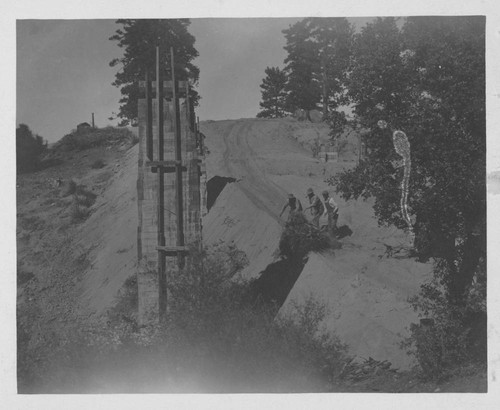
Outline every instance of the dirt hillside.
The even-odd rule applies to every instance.
[[[207,242],[220,240],[233,241],[248,254],[251,264],[242,274],[247,278],[254,278],[275,258],[283,221],[278,215],[290,191],[306,205],[305,191],[311,186],[318,194],[324,189],[334,190],[325,183],[325,179],[345,168],[353,166],[353,155],[340,158],[339,162],[326,162],[313,158],[309,148],[315,139],[327,140],[328,128],[321,124],[301,123],[287,119],[283,120],[237,120],[202,123],[202,128],[210,154],[207,158],[208,179],[217,175],[236,178],[236,182],[226,186],[204,221],[204,237]],[[397,229],[379,227],[374,217],[371,201],[345,201],[335,196],[341,210],[338,225],[347,225],[353,234],[342,239],[343,249],[312,255],[284,304],[281,311],[287,311],[294,302],[302,302],[311,295],[327,304],[330,312],[325,324],[328,330],[333,331],[350,346],[350,352],[361,358],[388,359],[396,368],[407,369],[411,364],[410,360],[398,345],[409,324],[418,319],[405,300],[417,291],[420,283],[430,277],[431,265],[418,263],[400,254],[391,254],[391,249],[407,244],[407,235]]]
[[[127,139],[118,139],[97,147],[61,152],[62,163],[31,175],[21,175],[17,180],[19,308],[44,331],[55,324],[80,318],[98,317],[115,304],[116,295],[127,278],[135,274],[137,253],[136,242],[137,216],[136,189],[138,151]],[[241,274],[245,279],[256,278],[269,264],[277,259],[277,247],[286,213],[281,220],[279,214],[289,192],[293,192],[306,207],[305,191],[311,186],[317,193],[328,187],[324,181],[329,176],[353,165],[353,140],[346,140],[345,147],[350,147],[338,162],[326,162],[312,157],[311,148],[317,141],[327,141],[329,128],[322,124],[301,123],[290,119],[276,120],[244,119],[201,123],[209,152],[206,159],[208,180],[216,176],[234,178],[235,182],[226,185],[203,221],[204,241],[208,244],[220,241],[233,242],[247,254],[250,264]],[[342,239],[342,249],[311,256],[282,308],[285,312],[295,300],[299,302],[311,294],[329,305],[330,312],[325,325],[349,345],[352,353],[364,358],[389,359],[396,367],[407,368],[410,361],[396,345],[415,316],[405,302],[430,272],[430,267],[397,254],[386,254],[387,247],[404,244],[407,238],[403,232],[378,227],[369,201],[351,201],[347,203],[336,197],[341,209],[339,225],[347,225],[353,234]],[[74,221],[74,196],[64,194],[65,185],[70,179],[95,199],[81,220]],[[62,187],[55,184],[56,179],[64,181]],[[102,166],[95,166],[96,160],[102,160]]]

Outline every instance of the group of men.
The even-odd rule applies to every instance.
[[[295,213],[301,213],[310,209],[312,217],[311,223],[317,228],[319,229],[319,220],[322,215],[328,215],[328,230],[331,235],[335,234],[337,227],[337,222],[339,213],[339,209],[337,204],[332,197],[330,197],[329,193],[326,189],[322,193],[324,204],[318,196],[314,192],[312,188],[308,188],[306,196],[309,202],[309,206],[303,209],[300,201],[291,192],[289,195],[288,201],[283,207],[280,217],[288,207],[290,209],[289,218]]]

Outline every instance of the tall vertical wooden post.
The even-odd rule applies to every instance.
[[[152,100],[152,95],[151,80],[149,77],[149,70],[147,70],[145,78],[145,95],[147,108],[146,119],[146,154],[147,158],[151,161],[153,160],[153,123],[152,115],[153,117]]]
[[[178,96],[178,84],[175,77],[175,64],[173,47],[170,48],[171,62],[172,84],[174,116],[174,125],[175,137],[174,141],[175,149],[176,171],[176,204],[177,226],[177,246],[184,246],[183,219],[183,204],[182,181],[182,163],[181,140],[180,114]],[[181,270],[184,265],[184,258],[183,254],[180,250],[177,254],[178,258],[178,265]]]
[[[196,148],[194,116],[192,104],[189,100],[189,83],[175,79],[175,62],[172,54],[172,81],[162,81],[160,59],[165,60],[164,51],[156,48],[156,99],[151,91],[154,69],[148,68],[149,73],[145,81],[138,82],[140,90],[145,91],[146,97],[138,100],[139,136],[139,168],[137,184],[139,217],[138,222],[138,319],[140,324],[158,323],[168,312],[168,297],[167,286],[170,275],[181,274],[190,252],[185,245],[196,246],[201,243],[201,206],[200,189],[206,190],[205,183],[200,187],[200,159]]]
[[[156,46],[156,77],[157,115],[158,143],[158,161],[164,161],[164,141],[163,118],[163,83],[161,74],[160,57],[160,47]],[[157,210],[158,232],[158,246],[161,247],[165,246],[164,201],[164,170],[163,166],[157,167],[158,189],[158,206]],[[159,291],[159,308],[160,320],[166,311],[166,277],[165,254],[160,250],[158,250],[158,269]]]
[[[92,128],[95,128],[94,115],[94,113],[92,113]]]

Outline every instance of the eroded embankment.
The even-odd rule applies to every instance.
[[[207,173],[209,178],[218,175],[237,178],[238,182],[226,185],[204,220],[204,239],[208,244],[220,241],[233,242],[246,253],[251,263],[241,274],[246,279],[259,278],[256,284],[268,297],[280,300],[285,297],[282,308],[284,313],[296,302],[300,303],[311,296],[326,304],[329,312],[325,321],[326,328],[348,344],[353,355],[391,361],[396,367],[407,368],[410,364],[409,357],[398,347],[411,322],[418,320],[406,299],[417,292],[421,283],[430,277],[432,267],[408,258],[386,254],[388,248],[406,246],[408,239],[405,233],[396,229],[377,226],[372,200],[344,201],[325,183],[325,179],[355,164],[348,162],[324,163],[312,157],[311,153],[304,149],[304,144],[317,138],[328,138],[324,128],[312,129],[317,125],[298,123],[287,120],[257,120],[253,119],[202,123],[202,130],[211,153],[207,158]],[[339,226],[348,226],[350,235],[342,239],[342,248],[325,254],[311,254],[301,273],[297,267],[290,268],[278,260],[277,248],[283,223],[279,215],[288,193],[292,193],[307,207],[306,191],[310,187],[318,194],[326,188],[333,194],[340,207]],[[319,222],[325,225],[326,217]]]

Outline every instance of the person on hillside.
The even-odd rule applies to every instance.
[[[290,210],[288,218],[289,220],[293,214],[302,212],[303,208],[301,203],[291,192],[288,196],[288,200],[283,207],[281,212],[279,216],[281,217],[285,210],[289,207]]]
[[[337,204],[332,197],[329,196],[329,192],[325,189],[322,193],[324,201],[325,207],[325,212],[324,214],[328,216],[328,232],[332,237],[335,235],[337,228],[337,222],[339,214],[339,208]]]
[[[307,197],[309,201],[310,206],[304,209],[304,211],[311,209],[312,221],[311,220],[312,225],[319,229],[319,220],[321,216],[324,212],[324,206],[319,197],[315,195],[312,188],[308,188],[307,193]]]

